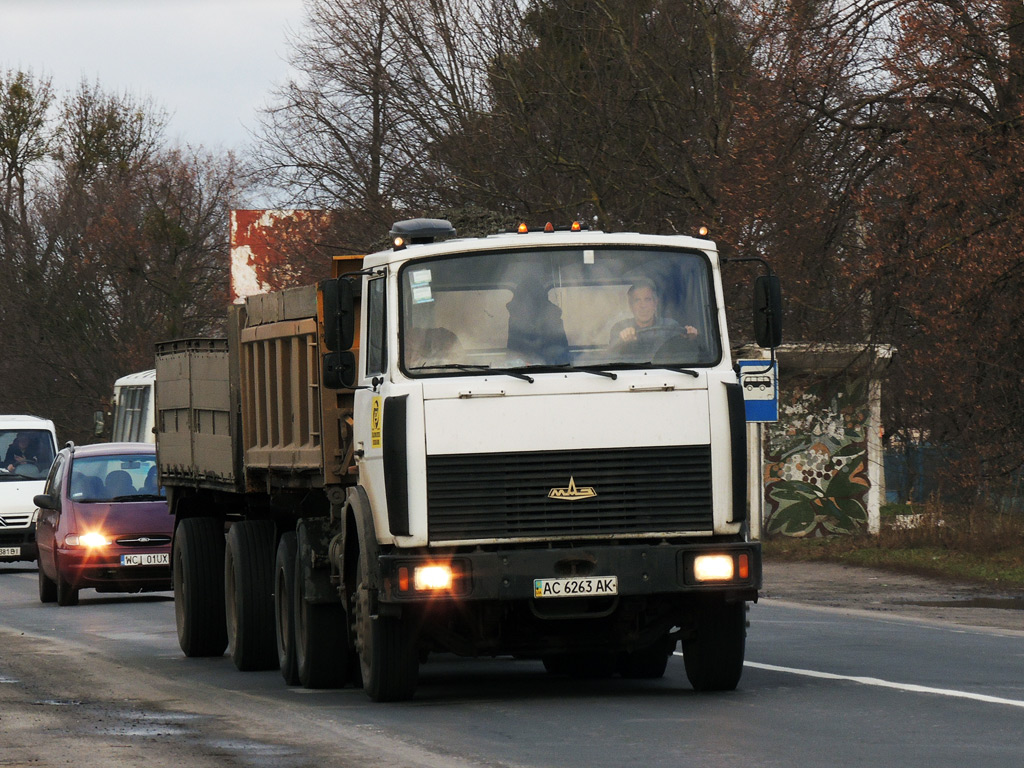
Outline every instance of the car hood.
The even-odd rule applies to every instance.
[[[73,507],[75,519],[81,532],[88,530],[98,530],[110,536],[126,534],[148,533],[169,535],[173,534],[174,518],[169,514],[167,501],[143,501],[141,502],[95,502],[91,503],[69,502]]]

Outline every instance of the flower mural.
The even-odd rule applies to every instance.
[[[779,421],[769,427],[765,470],[766,528],[767,534],[797,537],[817,537],[865,531],[868,525],[866,497],[869,486],[867,475],[867,427],[869,416],[866,379],[859,379],[838,390],[830,390],[826,383],[796,382],[780,405]]]

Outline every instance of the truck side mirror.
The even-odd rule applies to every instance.
[[[760,276],[756,279],[754,289],[754,329],[755,339],[758,345],[764,347],[778,347],[782,340],[782,319],[781,315],[782,307],[780,283],[778,277],[773,274],[765,276]]]
[[[325,280],[320,285],[323,302],[324,342],[327,348],[333,352],[349,350],[354,342],[355,318],[355,303],[353,286],[349,280],[343,277],[335,280]]]
[[[350,389],[355,387],[357,378],[357,362],[356,355],[349,350],[332,352],[324,356],[322,370],[324,388],[332,389]]]
[[[105,420],[105,413],[101,410],[96,410],[93,415],[94,423],[94,436],[99,437],[103,435],[106,429]]]

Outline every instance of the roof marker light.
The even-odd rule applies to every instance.
[[[706,237],[709,233],[709,228],[706,226],[701,226],[698,231],[699,235],[702,237]]]
[[[571,225],[571,231],[576,232],[582,231],[581,230],[581,223],[578,221],[573,221]]]
[[[527,225],[524,221],[518,225],[518,233],[523,234],[527,233],[529,230]]]
[[[547,222],[544,227],[544,231],[548,233],[553,232],[555,231],[554,224],[553,226],[552,222]]]

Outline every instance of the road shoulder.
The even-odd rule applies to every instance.
[[[947,582],[939,579],[834,563],[765,561],[761,598],[823,607],[867,611],[970,626],[1004,629],[1024,632],[1024,590],[1001,591],[973,584]]]

